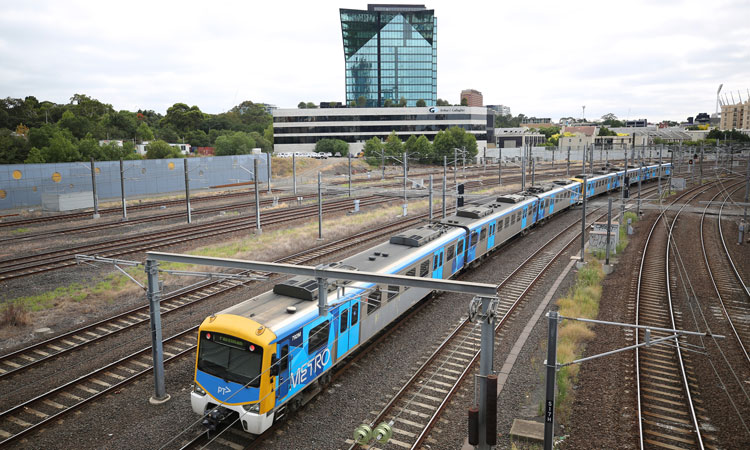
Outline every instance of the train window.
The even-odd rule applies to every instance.
[[[330,323],[328,320],[317,325],[310,330],[308,340],[308,354],[311,354],[323,347],[327,344],[329,336],[330,330]]]
[[[511,218],[510,223],[511,225],[515,224],[516,215],[514,213],[512,216],[511,214],[510,220]]]
[[[287,369],[288,369],[289,363],[289,345],[284,345],[281,350],[280,354],[280,358],[279,367],[282,372]]]
[[[344,333],[347,330],[348,326],[348,309],[346,309],[341,313],[340,320],[340,333]]]
[[[453,259],[455,250],[455,246],[453,245],[449,246],[447,252],[446,260],[449,261]]]
[[[430,264],[429,259],[424,261],[423,261],[420,266],[420,277],[425,277],[428,275],[429,271]]]
[[[416,276],[416,267],[414,267],[410,269],[405,273],[406,276],[410,276],[412,277]]]
[[[438,269],[438,254],[435,254],[433,257],[433,271]]]
[[[459,241],[457,251],[456,253],[457,255],[463,253],[464,249],[464,241],[462,240],[463,241]]]
[[[500,232],[503,228],[503,226],[504,222],[503,219],[501,219],[497,221],[498,229]]]
[[[469,246],[475,246],[478,242],[478,234],[475,230],[471,235],[471,245]]]
[[[521,220],[521,216],[522,212],[519,210],[517,214],[517,221],[520,221]]]
[[[399,293],[399,286],[391,285],[388,286],[387,300],[389,301],[396,297]]]
[[[481,230],[480,235],[480,240],[482,240],[486,239],[487,233],[487,227],[483,227]]]
[[[378,288],[368,294],[367,299],[367,313],[368,315],[379,308],[381,303],[381,292]]]
[[[443,266],[443,253],[441,252],[439,256],[439,266]]]
[[[510,217],[506,217],[504,223],[505,227],[507,228],[509,225]]]
[[[359,307],[359,302],[357,302],[352,306],[351,321],[351,325],[353,326],[357,323],[358,319]]]

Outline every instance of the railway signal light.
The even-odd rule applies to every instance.
[[[460,207],[464,206],[464,197],[463,197],[465,189],[463,184],[458,184],[457,187],[457,191],[458,197],[457,202],[457,206]]]

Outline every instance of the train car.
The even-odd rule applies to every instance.
[[[200,326],[191,405],[194,412],[204,416],[204,423],[210,430],[226,419],[238,418],[245,432],[260,434],[288,413],[298,409],[330,380],[331,369],[430,293],[423,289],[355,282],[330,283],[327,290],[328,313],[324,316],[319,315],[317,279],[294,277],[275,285],[272,290],[221,311],[205,319]],[[579,202],[583,193],[582,179],[567,179],[532,187],[526,191],[470,203],[450,216],[392,236],[388,241],[336,263],[330,263],[328,267],[419,277],[447,279],[474,264],[512,238]],[[615,181],[621,172],[592,176],[587,196],[615,188]]]

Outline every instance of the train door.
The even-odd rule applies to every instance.
[[[527,228],[526,227],[527,221],[528,205],[527,205],[523,207],[522,214],[522,218],[521,229]]]
[[[338,323],[337,357],[338,360],[349,351],[349,340],[350,324],[349,320],[350,310],[350,302],[348,302],[339,308]]]
[[[348,340],[349,338],[349,349],[353,348],[359,344],[360,324],[359,317],[360,319],[359,307],[360,309],[360,296],[350,302],[349,317],[349,324],[350,322]]]
[[[291,382],[289,374],[289,369],[292,357],[290,353],[290,347],[301,344],[302,329],[300,329],[277,344],[277,356],[279,363],[279,371],[276,391],[277,399],[281,399],[287,396]]]
[[[488,250],[494,247],[494,243],[496,227],[497,226],[496,222],[494,222],[489,225],[488,235],[487,248]]]
[[[443,279],[443,269],[444,251],[443,247],[433,254],[433,265],[432,278]]]
[[[554,212],[555,196],[555,194],[553,194],[549,197],[550,201],[549,213],[551,216]]]
[[[454,260],[456,265],[454,269],[454,272],[462,268],[464,264],[464,252],[465,238],[463,237],[458,239],[456,249],[456,256]]]

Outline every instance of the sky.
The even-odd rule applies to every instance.
[[[85,94],[123,110],[151,109],[164,114],[171,104],[182,102],[208,113],[221,113],[246,100],[293,108],[301,101],[344,101],[344,57],[338,8],[366,9],[367,2],[349,0],[283,1],[176,1],[0,0],[0,97],[33,97],[66,104],[75,93]],[[541,117],[581,117],[583,104],[589,121],[611,112],[619,118],[681,121],[700,112],[714,113],[718,84],[724,84],[723,92],[747,100],[750,83],[750,1],[632,0],[627,2],[597,1],[424,1],[438,18],[438,97],[458,104],[461,89],[473,88],[483,92],[485,104],[509,105],[513,114]]]

